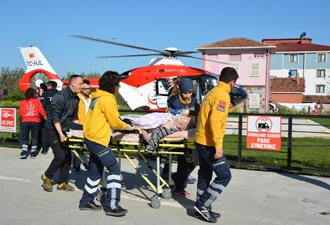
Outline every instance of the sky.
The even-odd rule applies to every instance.
[[[131,69],[147,65],[153,57],[113,58],[104,60],[95,57],[115,55],[145,54],[150,52],[70,37],[70,35],[82,35],[107,40],[117,37],[114,41],[121,43],[159,50],[169,47],[175,47],[182,51],[195,51],[196,47],[230,38],[243,37],[257,41],[264,39],[283,38],[299,38],[302,32],[306,32],[306,38],[311,38],[314,44],[330,45],[329,13],[330,1],[326,0],[303,1],[299,0],[255,1],[237,0],[226,1],[218,0],[168,0],[164,1],[130,0],[115,1],[111,0],[97,0],[93,1],[81,0],[52,1],[38,0],[3,1],[0,8],[0,67],[19,68],[26,68],[23,58],[17,47],[27,47],[31,45],[39,48],[60,78],[66,76],[68,72],[77,74],[97,71],[102,74],[105,61],[105,70],[113,70],[121,73]],[[186,66],[201,68],[202,64],[200,60],[180,58]],[[202,57],[201,52],[191,56]]]

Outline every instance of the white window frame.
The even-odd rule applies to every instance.
[[[255,77],[260,76],[260,63],[258,62],[251,62],[250,67],[250,75],[251,77]],[[256,72],[256,69],[253,69],[253,65],[256,64],[258,65],[257,74],[253,74],[253,72]]]
[[[237,62],[232,62],[230,63],[230,67],[234,68],[237,72],[239,76],[240,74],[240,64]]]
[[[299,61],[299,54],[293,54],[289,54],[289,62],[292,63],[298,63]],[[295,56],[296,55],[297,57],[296,61],[291,61],[291,55]]]
[[[316,61],[319,62],[327,62],[327,53],[317,53]],[[319,61],[319,55],[324,55],[325,57],[324,56],[324,61]]]
[[[316,72],[316,77],[319,78],[325,78],[326,74],[326,69],[317,69]],[[319,75],[319,71],[323,71],[323,76],[317,76]]]
[[[316,93],[325,93],[325,85],[316,85]],[[321,91],[317,89],[319,89],[319,87],[323,87],[323,92],[319,92]]]
[[[249,102],[249,108],[254,108],[258,109],[260,107],[259,103],[260,99],[260,95],[258,94],[250,94],[249,99],[250,97]]]

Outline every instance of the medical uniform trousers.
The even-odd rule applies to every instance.
[[[199,164],[200,168],[198,172],[197,195],[197,200],[195,204],[198,207],[202,209],[211,209],[212,204],[227,186],[231,179],[231,173],[228,164],[224,155],[219,159],[214,159],[215,151],[215,147],[212,147],[199,144],[195,142],[196,149],[199,154]],[[211,182],[213,172],[215,172],[216,177],[211,184]]]
[[[88,148],[90,152],[90,170],[88,178],[86,183],[84,187],[84,192],[81,200],[80,201],[79,206],[84,206],[87,202],[94,201],[98,187],[100,181],[105,167],[106,167],[109,172],[107,178],[107,191],[106,200],[107,210],[112,210],[116,209],[119,205],[121,192],[121,173],[120,169],[119,164],[114,154],[109,146],[107,147],[104,146],[89,140],[85,138],[85,143]]]

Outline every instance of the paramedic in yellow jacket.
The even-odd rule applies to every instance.
[[[112,128],[120,130],[132,130],[131,126],[128,125],[119,119],[119,113],[114,94],[117,93],[120,87],[120,78],[118,73],[113,71],[106,71],[100,79],[99,84],[99,89],[94,93],[92,93],[92,99],[83,128],[86,146],[87,146],[90,152],[90,171],[84,188],[84,192],[79,204],[80,210],[85,210],[96,211],[101,210],[101,206],[95,204],[94,200],[99,182],[103,173],[103,168],[106,167],[109,172],[107,180],[106,215],[115,216],[123,216],[128,212],[119,205],[121,190],[121,173],[119,165],[109,145]]]
[[[90,89],[91,91],[90,85],[90,81],[88,80],[83,80],[83,83],[81,92],[78,94],[76,95],[79,97],[78,114],[79,122],[82,126],[83,124],[88,111],[91,100]],[[74,173],[80,174],[80,160],[74,153],[73,155],[73,163]],[[80,155],[80,153],[78,150],[78,154]]]
[[[229,110],[230,98],[229,94],[234,87],[238,76],[236,70],[230,67],[226,67],[221,71],[220,80],[216,87],[211,90],[204,98],[198,115],[198,121],[195,136],[194,138],[196,149],[199,155],[199,162],[200,168],[198,172],[197,195],[197,200],[195,204],[195,216],[203,219],[209,222],[215,223],[220,216],[220,214],[211,211],[211,205],[222,192],[228,184],[231,179],[231,173],[225,157],[223,154],[223,140],[225,133],[227,118]],[[213,172],[215,172],[216,177],[211,184],[211,182]]]

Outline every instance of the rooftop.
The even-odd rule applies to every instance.
[[[196,48],[197,50],[210,49],[221,49],[226,48],[224,49],[245,48],[262,48],[267,49],[270,47],[275,50],[276,46],[269,44],[253,40],[245,38],[230,38],[225,40],[224,40],[208,44],[200,46]]]
[[[276,45],[276,51],[279,52],[286,52],[305,51],[330,51],[330,46],[315,44],[312,43],[312,39],[306,38],[301,38],[303,39],[296,38],[298,39],[262,39],[263,43],[271,44]]]
[[[330,104],[330,95],[304,95],[303,98],[302,102],[304,103],[313,102],[327,103]]]
[[[271,84],[271,93],[282,92],[299,92],[303,93],[305,90],[305,78],[284,78],[280,77],[282,78],[273,78],[270,80]]]

